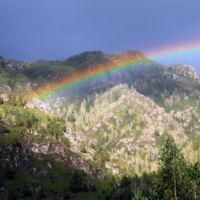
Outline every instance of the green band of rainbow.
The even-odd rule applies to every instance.
[[[90,71],[87,69],[71,74],[69,76],[61,78],[52,83],[49,88],[45,87],[39,88],[36,92],[37,95],[32,95],[31,99],[38,98],[42,100],[46,99],[50,95],[54,95],[66,90],[83,84],[95,79],[108,75],[114,71],[118,72],[122,71],[139,66],[153,61],[145,56],[141,53],[143,55],[138,57],[138,55],[126,56],[121,59],[111,61],[95,66],[91,67],[92,70]],[[147,51],[147,55],[153,59],[159,61],[173,58],[179,56],[200,55],[200,42],[193,42],[195,43],[179,44],[165,47],[161,49],[157,49],[149,51]]]
[[[118,72],[133,68],[139,65],[147,63],[151,61],[153,61],[146,57],[144,58],[132,58],[131,56],[127,56],[121,60],[116,60],[113,62],[109,62],[95,66],[91,67],[93,68],[92,72],[87,69],[82,70],[77,73],[70,74],[69,76],[61,78],[50,85],[49,89],[45,88],[47,87],[39,88],[36,92],[38,97],[34,96],[31,98],[37,98],[41,100],[47,99],[49,95],[52,95],[57,94],[68,89],[73,88],[76,86],[78,86],[95,79],[103,77],[103,76],[111,74],[113,71]]]

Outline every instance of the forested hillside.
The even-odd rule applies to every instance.
[[[193,67],[178,63],[167,66],[149,59],[141,52],[133,51],[111,54],[105,54],[100,51],[87,51],[71,57],[65,60],[48,61],[40,59],[34,62],[26,62],[14,60],[7,60],[0,56],[0,150],[1,154],[0,161],[0,198],[6,199],[117,199],[176,199],[199,199],[200,170],[199,166],[200,156],[199,152],[200,106],[199,102],[200,94],[200,79]],[[47,93],[46,98],[41,98],[40,89],[42,88],[48,91],[62,80],[66,80],[75,75],[79,75],[84,69],[90,78],[83,83],[52,93]],[[91,75],[95,70],[100,71],[107,64],[114,66],[123,66],[128,60],[138,60],[137,65],[121,70],[114,68],[111,72],[99,77]],[[138,62],[144,59],[146,62]]]

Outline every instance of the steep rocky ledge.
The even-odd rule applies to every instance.
[[[7,168],[11,170],[20,170],[24,172],[32,174],[37,177],[42,177],[46,178],[55,177],[55,178],[59,175],[55,172],[52,164],[50,161],[46,162],[42,155],[44,155],[50,158],[55,161],[64,163],[71,168],[72,171],[77,170],[82,170],[92,178],[94,179],[96,177],[100,182],[106,178],[106,174],[99,168],[95,168],[91,166],[88,162],[78,155],[70,151],[68,147],[63,144],[42,140],[39,137],[39,141],[28,136],[24,136],[23,141],[17,141],[13,144],[9,143],[5,143],[0,145],[0,152],[1,156],[0,161],[0,168]],[[37,162],[37,160],[42,162],[42,167],[37,167],[39,166],[33,164],[33,160]],[[7,134],[6,137],[10,137]]]

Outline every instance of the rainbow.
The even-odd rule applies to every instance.
[[[147,50],[146,49],[145,54],[149,57],[154,60],[161,61],[159,62],[166,60],[173,59],[173,58],[189,56],[193,56],[197,55],[199,60],[200,50],[200,41],[193,41],[195,42],[182,43],[178,43],[171,45],[172,44],[164,46],[164,48],[156,48],[152,50],[153,49]]]
[[[66,90],[83,84],[95,79],[108,75],[114,71],[121,71],[136,67],[153,61],[154,60],[161,61],[167,59],[174,58],[178,56],[182,56],[200,54],[200,42],[196,42],[198,43],[178,44],[169,46],[165,46],[165,48],[160,49],[156,49],[149,51],[145,52],[148,57],[141,53],[142,56],[135,55],[131,55],[123,56],[123,58],[112,60],[108,62],[92,66],[90,66],[90,70],[86,69],[76,72],[70,74],[55,81],[48,86],[40,87],[35,93],[31,95],[31,100],[36,99],[44,100],[50,95],[54,95]],[[152,58],[153,60],[149,59]]]
[[[116,72],[124,71],[124,70],[132,68],[142,64],[148,63],[153,60],[150,59],[146,57],[142,54],[142,56],[137,56],[137,53],[136,56],[132,55],[133,56],[124,56],[123,59],[115,59],[115,60],[93,66],[90,66],[90,68],[87,68],[78,72],[75,72],[70,74],[55,81],[49,85],[39,88],[33,95],[32,93],[31,99],[36,99],[45,100],[50,95],[58,94],[59,93],[68,89],[73,88],[76,86],[78,86],[95,79],[108,75],[114,71]]]

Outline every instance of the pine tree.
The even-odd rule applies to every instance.
[[[121,180],[120,181],[120,186],[121,188],[126,187],[128,187],[130,185],[130,181],[128,177],[125,175],[123,175]]]
[[[86,151],[85,145],[81,145],[81,152],[83,153],[87,153],[87,149]]]
[[[200,195],[199,189],[200,187],[200,163],[198,162],[197,162],[193,164],[190,164],[189,168],[189,172],[191,181],[192,188],[194,199],[197,199],[197,195]]]
[[[18,100],[18,104],[19,106],[23,106],[24,105],[22,100],[21,95]]]
[[[137,189],[134,194],[134,197],[132,197],[132,200],[149,200],[147,198],[142,196],[140,191],[138,190],[140,189]]]
[[[0,104],[3,104],[4,103],[3,98],[0,97]]]
[[[35,114],[33,112],[31,115],[31,123],[34,124],[36,120]]]
[[[180,149],[177,146],[172,136],[170,135],[169,135],[164,144],[160,149],[159,153],[158,164],[159,166],[157,174],[153,182],[154,188],[157,194],[157,198],[162,199],[171,199],[175,200],[182,199],[191,199],[191,190],[192,188],[187,164]]]

